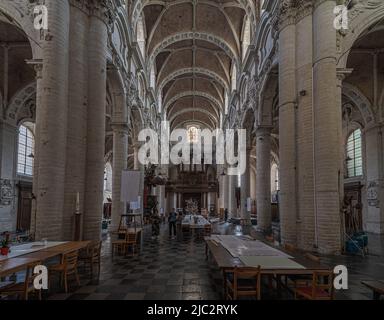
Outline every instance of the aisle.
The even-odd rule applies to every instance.
[[[220,298],[221,282],[221,274],[206,262],[205,255],[205,245],[203,241],[198,242],[192,239],[179,241],[169,239],[167,226],[162,224],[161,235],[158,241],[151,239],[151,228],[145,228],[143,252],[139,256],[133,257],[115,257],[112,263],[110,252],[110,242],[108,238],[103,244],[102,266],[99,284],[84,285],[72,294],[54,294],[49,299],[106,299],[119,300],[123,299],[132,300],[152,299],[157,300],[201,300],[215,300]]]

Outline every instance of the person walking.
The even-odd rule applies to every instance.
[[[170,214],[168,219],[169,225],[169,237],[172,238],[176,237],[176,226],[177,216],[175,208],[173,208],[171,213]],[[173,237],[172,235],[173,233]]]

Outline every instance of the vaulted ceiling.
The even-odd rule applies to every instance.
[[[212,1],[198,0],[166,0],[164,1],[151,1],[137,2],[133,11],[134,23],[138,21],[141,15],[146,33],[146,54],[150,63],[154,64],[156,76],[156,88],[162,95],[162,105],[167,114],[167,119],[171,121],[172,128],[183,126],[194,123],[202,127],[213,128],[219,125],[220,114],[224,107],[225,95],[229,90],[231,82],[231,73],[233,66],[241,62],[242,36],[245,18],[248,17],[251,23],[255,22],[257,0],[216,0]]]

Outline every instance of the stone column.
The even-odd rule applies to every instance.
[[[117,230],[120,221],[121,215],[126,212],[126,204],[120,200],[121,194],[121,185],[122,171],[127,168],[128,140],[128,127],[126,123],[115,123],[112,125],[113,133],[113,147],[112,180],[112,206],[111,229],[112,231]]]
[[[139,147],[136,145],[133,146],[134,154],[134,170],[138,170],[140,169],[140,165],[138,157]]]
[[[250,196],[253,201],[257,200],[256,199],[256,179],[257,179],[255,170],[252,166],[250,169]]]
[[[266,233],[271,232],[271,192],[271,141],[270,128],[258,128],[256,135],[257,137],[256,147],[257,161],[256,195],[257,203],[257,223],[258,229]]]
[[[85,197],[84,227],[83,229],[84,239],[99,239],[101,234],[101,224],[103,205],[103,189],[105,141],[105,122],[106,100],[106,64],[107,42],[107,27],[105,19],[105,9],[104,4],[100,6],[92,5],[90,11],[88,41],[89,85],[88,113],[87,126],[87,159],[86,174]]]
[[[158,196],[158,202],[159,202],[158,206],[159,214],[162,207],[164,211],[165,209],[166,205],[165,190],[165,186],[163,185],[159,185],[161,186],[157,186]]]
[[[363,150],[366,150],[363,160],[364,166],[365,168],[364,173],[367,183],[363,191],[363,199],[365,198],[363,205],[364,210],[363,213],[363,222],[364,230],[370,232],[378,234],[382,234],[384,229],[384,222],[382,216],[383,206],[380,200],[380,191],[383,179],[383,151],[382,147],[383,143],[383,125],[376,125],[366,128],[362,133]]]
[[[70,24],[69,61],[68,63],[69,77],[68,88],[69,92],[68,97],[68,119],[67,142],[66,148],[67,152],[66,173],[64,197],[64,208],[62,224],[63,234],[62,240],[75,240],[76,227],[79,238],[81,238],[81,218],[75,219],[77,193],[80,193],[80,213],[84,214],[84,195],[85,179],[87,139],[87,119],[88,85],[88,48],[87,44],[88,32],[88,15],[80,8],[75,5],[71,1],[70,14],[71,15]],[[75,155],[76,161],[71,157]]]
[[[182,202],[182,193],[178,193],[178,201],[177,202],[178,208],[182,208],[183,207]]]
[[[340,174],[340,141],[338,135],[341,130],[341,106],[336,104],[337,81],[336,72],[336,37],[332,17],[334,17],[333,11],[336,4],[335,0],[322,1],[316,1],[313,18],[314,22],[314,48],[313,79],[314,137],[315,181],[315,243],[318,247],[319,252],[326,253],[338,253],[341,249],[340,224],[340,188],[339,184]]]
[[[298,99],[296,127],[296,137],[297,179],[297,211],[296,215],[297,227],[297,247],[304,250],[313,250],[314,240],[314,183],[313,132],[312,80],[313,46],[313,34],[312,30],[313,26],[312,11],[311,3],[307,7],[303,6],[297,13],[298,17],[296,27],[297,36],[296,59],[296,75],[297,91],[299,92]]]
[[[38,190],[38,176],[39,176],[38,172],[39,162],[38,158],[39,154],[38,148],[40,139],[40,133],[36,130],[41,128],[36,125],[35,128],[35,138],[34,153],[33,166],[34,164],[33,171],[33,181],[32,192],[34,196],[32,201],[31,216],[31,225],[30,230],[34,233],[36,224],[35,215],[37,212],[37,205],[36,198]],[[42,74],[43,66],[42,61],[32,61],[28,63],[35,65],[34,67],[36,74],[36,109],[38,110],[41,104],[42,86]]]
[[[241,208],[240,208],[242,223],[246,225],[250,225],[251,223],[250,215],[251,213],[252,212],[248,211],[247,204],[247,200],[250,196],[250,160],[251,148],[247,146],[246,153],[246,169],[244,173],[241,177]]]
[[[177,209],[178,205],[178,194],[175,192],[173,192],[173,203],[172,208],[169,209],[172,210],[173,208]]]
[[[224,176],[221,175],[223,171],[224,166],[222,165],[218,165],[217,168],[217,177],[219,184],[219,190],[218,199],[219,197],[218,206],[218,210],[220,210],[220,208],[224,208],[224,193],[225,195],[224,189]]]
[[[229,210],[229,177],[230,176],[226,175],[224,176],[223,177],[223,192],[222,190],[223,198],[223,206],[224,210],[227,209]]]
[[[237,205],[236,196],[236,188],[238,185],[238,176],[236,175],[229,175],[228,178],[229,181],[228,186],[228,216],[229,218],[234,217],[238,217]]]
[[[7,186],[9,182],[12,192],[16,187],[17,167],[15,164],[17,163],[18,145],[18,140],[19,128],[14,124],[9,123],[0,119],[0,141],[1,147],[0,158],[1,188],[7,189]],[[8,205],[0,205],[0,232],[13,231],[17,229],[17,208],[18,198],[16,194]]]
[[[294,23],[292,8],[288,8],[286,12],[280,16],[279,47],[279,145],[280,169],[280,217],[281,239],[283,243],[290,243],[296,246],[296,236],[297,232],[296,223],[296,171],[295,138],[295,125],[296,117],[295,113],[296,103],[296,80],[295,76],[296,54],[295,50],[296,44],[296,29]]]
[[[43,68],[41,84],[39,91],[41,102],[37,105],[36,116],[36,130],[39,134],[39,140],[37,149],[38,167],[38,184],[36,190],[37,201],[36,206],[36,215],[35,236],[37,240],[44,238],[51,240],[62,240],[62,221],[63,215],[66,154],[67,122],[68,98],[68,59],[69,37],[69,5],[67,1],[46,0],[45,4],[48,9],[49,30],[44,41],[42,41],[43,53]]]

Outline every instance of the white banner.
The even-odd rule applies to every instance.
[[[138,202],[138,198],[140,194],[141,182],[141,175],[140,171],[123,171],[122,173],[121,184],[121,190],[120,201],[123,202]],[[140,207],[140,205],[138,205],[138,210]]]

